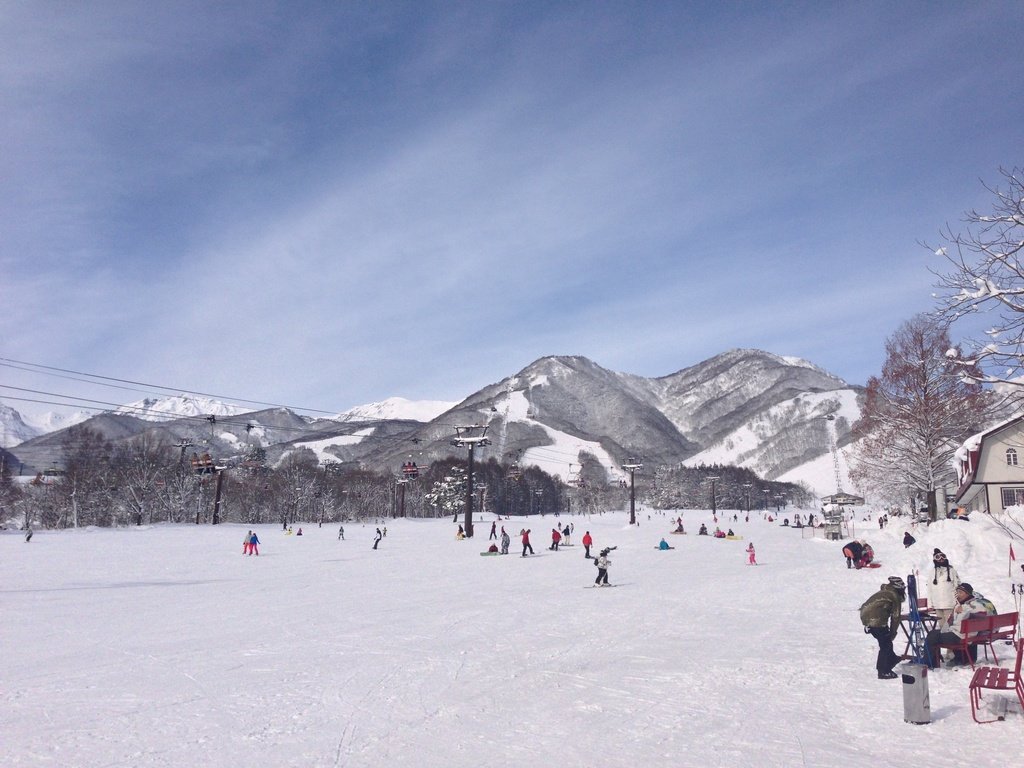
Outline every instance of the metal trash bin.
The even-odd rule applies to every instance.
[[[903,663],[901,667],[904,709],[904,721],[913,724],[927,724],[931,722],[928,680],[928,665],[916,663]]]

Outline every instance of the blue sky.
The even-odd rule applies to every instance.
[[[333,3],[10,3],[0,11],[0,356],[201,392],[330,410],[386,398],[457,400],[547,354],[582,354],[613,370],[660,377],[737,346],[801,356],[856,384],[881,370],[885,338],[914,313],[930,309],[935,259],[919,243],[991,199],[980,182],[998,183],[998,167],[1022,164],[1024,100],[1016,97],[1024,7],[1019,3]],[[15,369],[0,368],[0,383],[94,397],[82,383],[45,381]]]

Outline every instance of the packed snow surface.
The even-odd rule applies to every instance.
[[[901,680],[875,679],[876,644],[861,629],[857,608],[890,574],[906,575],[929,564],[933,546],[943,548],[960,574],[1004,611],[1011,610],[1007,536],[985,519],[915,528],[918,544],[904,551],[899,522],[880,532],[874,522],[858,522],[854,535],[869,540],[885,568],[848,571],[838,543],[810,537],[755,514],[749,522],[720,519],[746,539],[734,542],[693,535],[710,512],[680,512],[689,536],[668,535],[676,514],[641,513],[634,528],[621,512],[559,520],[574,525],[573,547],[548,551],[553,517],[501,520],[513,539],[511,556],[484,557],[492,517],[477,525],[475,538],[456,542],[452,520],[390,520],[379,550],[371,549],[375,525],[346,524],[343,542],[335,526],[302,525],[304,536],[285,535],[279,526],[259,526],[260,556],[242,555],[243,526],[162,526],[112,530],[38,531],[28,544],[18,531],[0,531],[0,645],[6,654],[0,687],[0,739],[4,766],[199,766],[219,768],[242,766],[467,766],[666,766],[1011,765],[1021,752],[1024,717],[1012,702],[1006,721],[980,727],[971,721],[968,697],[969,670],[946,669],[929,674],[932,724],[904,724]],[[578,543],[588,529],[597,549],[613,545],[610,589],[590,588],[597,572]],[[537,555],[521,558],[518,532],[530,526]],[[759,566],[745,565],[748,542],[755,543]],[[999,646],[1000,661],[1010,663],[1009,646]],[[663,534],[675,550],[655,549]]]

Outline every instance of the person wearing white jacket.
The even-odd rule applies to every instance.
[[[923,569],[921,575],[927,584],[928,607],[936,613],[938,619],[937,626],[944,626],[954,607],[958,604],[955,593],[957,585],[961,583],[957,571],[949,563],[946,555],[936,547],[933,552],[933,567],[929,569]]]

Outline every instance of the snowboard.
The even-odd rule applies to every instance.
[[[497,552],[493,552],[485,551],[480,553],[481,556],[495,556],[500,555],[503,553]]]
[[[744,538],[741,536],[737,536],[733,535],[735,536],[725,536],[726,540],[741,540]]]
[[[616,584],[600,585],[593,584],[584,587],[584,588],[591,589],[599,588],[603,589],[610,588],[614,588],[621,585]]]

